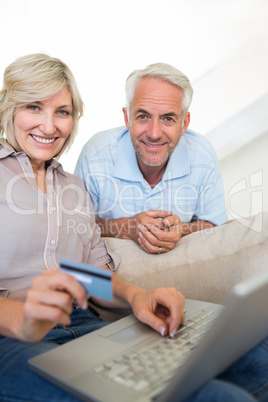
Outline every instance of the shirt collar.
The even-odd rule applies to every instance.
[[[131,141],[129,131],[126,130],[123,134],[119,140],[117,157],[114,168],[113,174],[115,177],[129,181],[144,181],[143,177],[138,165],[135,151]]]
[[[21,152],[16,152],[12,146],[8,143],[2,144],[4,143],[0,144],[0,159],[3,159],[9,156],[15,156],[24,155],[27,159],[28,157],[24,152],[20,151]],[[65,176],[67,176],[61,164],[56,160],[52,160],[52,161],[49,166],[48,169],[55,169],[60,173]]]
[[[12,153],[15,154],[15,150],[6,142],[2,138],[0,145],[0,159],[3,159],[8,156],[12,154]]]
[[[177,178],[182,177],[190,173],[190,163],[188,154],[186,141],[184,136],[182,136],[179,142],[170,157],[164,174],[163,176],[163,180],[168,180],[171,178]]]
[[[67,177],[67,175],[63,168],[63,166],[57,161],[59,160],[52,160],[52,161],[48,167],[48,169],[55,170],[57,170],[61,175],[62,173],[62,175]]]
[[[117,159],[116,158],[113,174],[115,177],[129,181],[145,181],[138,165],[135,151],[130,138],[130,133],[126,130],[123,134],[119,140]],[[187,145],[184,136],[182,136],[178,144],[170,157],[164,174],[162,180],[167,180],[171,178],[175,178],[184,176],[190,172],[190,164],[187,149]]]

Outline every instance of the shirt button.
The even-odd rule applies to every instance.
[[[56,243],[56,241],[55,240],[51,240],[50,243],[51,245],[55,245]]]
[[[56,211],[56,207],[52,207],[51,210],[53,212],[55,212]]]

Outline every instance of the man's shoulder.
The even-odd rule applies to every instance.
[[[99,154],[99,153],[112,148],[117,148],[119,142],[123,135],[124,135],[128,132],[125,126],[115,128],[111,129],[102,131],[95,134],[90,138],[84,146],[83,148],[87,155],[92,155]]]
[[[183,137],[185,141],[188,150],[191,152],[197,153],[205,155],[209,157],[215,158],[215,151],[212,145],[208,139],[202,135],[197,133],[197,132],[191,130],[187,130],[184,135]]]

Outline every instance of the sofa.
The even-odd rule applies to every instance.
[[[109,249],[119,254],[121,261],[116,273],[129,282],[147,289],[165,286],[173,286],[188,298],[192,299],[224,304],[227,297],[234,285],[256,275],[268,269],[268,213],[264,212],[251,217],[231,221],[223,225],[191,234],[182,238],[170,252],[161,254],[148,254],[144,251],[134,241],[114,238],[105,238]],[[130,311],[106,310],[96,307],[103,319],[113,321],[131,312]]]

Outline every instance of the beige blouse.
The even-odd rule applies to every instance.
[[[47,169],[46,178],[47,194],[39,190],[36,184],[31,164],[26,154],[22,152],[15,152],[11,147],[0,145],[0,296],[24,299],[32,279],[47,269],[56,269],[60,257],[101,267],[107,263],[113,271],[119,263],[120,259],[117,255],[109,251],[106,244],[100,237],[100,230],[96,224],[90,198],[81,180],[75,176],[65,172],[57,161],[53,161]]]

